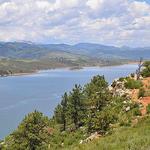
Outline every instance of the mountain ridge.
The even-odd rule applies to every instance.
[[[123,59],[137,60],[141,57],[143,57],[145,59],[150,59],[150,47],[140,47],[136,48],[126,47],[125,46],[121,47],[109,46],[100,44],[92,43],[79,43],[74,45],[64,44],[40,44],[25,42],[0,42],[0,57],[15,58],[39,59],[48,55],[49,55],[49,53],[53,51],[54,52],[56,51],[60,53],[60,56],[62,51],[68,53],[74,54],[75,55],[77,54],[82,56],[83,55],[91,58],[105,59],[109,59],[113,58],[118,59],[116,58]]]

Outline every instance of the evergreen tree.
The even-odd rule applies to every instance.
[[[62,124],[63,120],[62,122],[62,108],[61,104],[58,104],[56,108],[55,109],[54,113],[54,117],[56,121],[58,124]]]
[[[100,76],[98,75],[94,77],[93,78],[89,84],[85,85],[84,91],[87,103],[87,105],[91,107],[91,108],[95,108],[96,110],[101,111],[102,107],[104,107],[106,105],[110,98],[110,93],[108,89],[108,84],[105,80],[104,76]]]
[[[6,141],[8,141],[7,145],[8,149],[22,150],[27,149],[25,150],[30,150],[45,149],[48,147],[48,143],[49,135],[47,131],[47,129],[49,125],[49,121],[47,117],[43,116],[43,114],[37,111],[34,111],[34,112],[27,115],[18,127],[18,129],[11,134]]]
[[[75,86],[72,91],[71,93],[70,91],[69,106],[69,112],[71,119],[72,120],[74,124],[76,129],[80,126],[79,125],[81,122],[83,114],[83,94],[82,89],[80,85],[75,85]]]
[[[68,106],[67,108],[68,98],[68,96],[66,92],[65,93],[62,97],[62,100],[60,105],[59,103],[55,110],[55,115],[54,115],[57,122],[57,123],[62,124],[63,124],[63,129],[61,130],[65,131],[66,129],[67,119],[67,115],[68,109],[67,111]]]
[[[145,61],[147,62],[144,62],[143,66],[144,68],[141,73],[143,77],[150,77],[150,61]]]
[[[66,91],[64,95],[62,98],[61,107],[62,105],[62,115],[63,127],[64,132],[66,130],[67,116],[67,109],[68,97]]]

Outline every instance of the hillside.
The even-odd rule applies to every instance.
[[[82,87],[81,85],[75,85],[71,91],[63,95],[60,103],[55,109],[53,118],[49,118],[36,110],[26,115],[16,130],[0,142],[0,148],[3,150],[11,150],[42,149],[46,150],[53,149],[73,149],[77,150],[84,149],[96,149],[123,150],[121,149],[129,150],[148,150],[150,147],[150,129],[149,125],[150,121],[150,105],[149,101],[150,91],[150,85],[149,81],[150,73],[150,61],[148,61],[143,64],[143,68],[140,72],[140,76],[138,78],[138,73],[129,75],[129,76],[120,78],[116,80],[110,86],[105,80],[104,76],[94,76],[91,81]]]
[[[40,70],[50,69],[61,68],[69,67],[71,69],[81,69],[82,67],[93,66],[105,66],[116,65],[120,65],[129,62],[126,60],[121,61],[117,60],[101,60],[90,58],[89,58],[85,56],[76,55],[64,52],[51,52],[45,57],[49,57],[49,58],[35,59],[28,59],[2,58],[0,60],[0,76],[5,76],[17,74],[28,73],[32,73],[37,71]]]
[[[90,57],[88,58],[106,59],[110,60],[111,59],[124,59],[137,60],[141,57],[143,57],[145,59],[150,59],[150,48],[148,47],[141,47],[137,48],[123,47],[107,46],[98,44],[84,43],[80,43],[75,45],[59,44],[37,44],[33,43],[17,42],[0,42],[0,56],[3,57],[11,58],[30,59],[39,59],[45,57],[53,56],[52,54],[56,53],[55,52],[60,55],[62,54],[62,52],[67,54],[70,53],[76,57],[76,54],[83,56]]]
[[[14,74],[17,73],[27,73],[34,72],[38,70],[65,67],[77,68],[81,68],[87,66],[103,66],[118,65],[125,64],[125,63],[137,61],[141,56],[145,59],[146,59],[150,58],[149,48],[138,48],[120,47],[122,48],[111,46],[107,46],[98,44],[84,43],[80,43],[75,45],[59,44],[37,44],[29,42],[0,42],[0,74],[1,76]]]
[[[150,47],[142,47],[136,48],[124,47],[126,46],[122,47],[109,46],[97,44],[85,43],[81,43],[76,45],[73,46],[73,47],[78,50],[75,50],[79,53],[83,53],[82,54],[84,53],[88,55],[90,55],[101,58],[117,58],[126,59],[137,60],[141,57],[143,57],[145,59],[150,59]]]
[[[150,121],[150,117],[146,117],[142,119],[133,127],[124,127],[115,129],[112,134],[105,137],[100,137],[100,138],[85,144],[76,146],[69,148],[64,149],[66,150],[71,150],[69,149],[76,150],[149,150],[150,148],[150,125],[149,127]]]
[[[5,76],[14,74],[19,73],[29,73],[34,72],[38,70],[66,67],[75,68],[81,68],[87,66],[102,66],[119,65],[130,62],[128,61],[130,60],[117,57],[117,58],[113,57],[109,58],[110,57],[103,57],[103,55],[99,56],[100,54],[98,49],[97,53],[94,48],[89,50],[91,52],[87,52],[89,49],[88,48],[83,51],[82,46],[77,45],[73,46],[62,44],[55,44],[43,45],[30,43],[12,42],[4,43],[6,42],[0,42],[0,74],[1,76]],[[91,50],[93,51],[92,53]]]

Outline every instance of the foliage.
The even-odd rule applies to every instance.
[[[89,143],[86,143],[81,145],[77,145],[72,147],[66,148],[66,150],[72,149],[73,150],[130,150],[148,150],[150,145],[150,125],[149,127],[150,121],[150,117],[145,117],[134,127],[123,127],[115,129],[112,134],[104,137],[101,137],[100,140],[95,140]]]
[[[148,106],[146,108],[147,113],[150,114],[150,104],[148,104]]]
[[[70,93],[70,97],[68,106],[69,110],[69,113],[70,117],[74,124],[76,129],[79,127],[82,122],[82,118],[84,114],[83,112],[84,108],[82,107],[84,107],[83,102],[83,98],[82,87],[79,85],[75,85],[75,86],[71,92]]]
[[[65,131],[66,129],[67,115],[67,111],[68,97],[67,93],[65,93],[63,97],[62,95],[62,99],[61,104],[57,104],[59,105],[55,108],[55,113],[54,111],[56,121],[58,122],[56,123],[63,124],[63,129],[61,130]]]
[[[142,87],[143,85],[141,81],[132,79],[130,78],[128,78],[125,83],[125,87],[129,89],[138,89]]]
[[[139,107],[138,105],[138,107],[133,109],[133,116],[141,116],[142,115],[140,110]]]
[[[75,128],[77,129],[82,122],[82,118],[84,114],[83,111],[84,110],[83,99],[82,87],[79,85],[75,85],[75,86],[71,92],[70,92],[68,96],[67,93],[65,93],[61,102],[62,103],[58,105],[55,110],[54,117],[56,119],[57,123],[58,123],[62,124],[63,122],[63,130],[66,130],[66,125],[68,125],[72,123],[73,123]]]
[[[49,125],[49,121],[47,117],[43,116],[43,114],[37,111],[33,111],[35,112],[29,114],[26,116],[25,117],[18,127],[18,129],[11,134],[6,140],[7,149],[12,150],[17,150],[24,149],[28,150],[43,149],[47,147],[47,143],[49,138],[49,135],[46,129],[47,129]]]
[[[99,76],[99,75],[94,77],[93,78],[90,83],[86,84],[83,89],[80,85],[75,85],[75,86],[72,90],[67,96],[67,102],[65,108],[65,127],[67,127],[70,131],[74,128],[76,129],[83,125],[87,127],[89,133],[97,130],[104,130],[106,131],[109,127],[109,123],[112,122],[109,116],[112,112],[102,111],[105,106],[109,104],[112,97],[108,89],[108,83],[105,81],[104,76]],[[54,118],[56,118],[56,122],[60,124],[62,124],[64,119],[63,113],[63,108],[62,104],[63,100],[62,100],[61,104],[59,104],[55,110]],[[104,121],[107,125],[102,126],[103,122],[102,121]],[[90,122],[94,122],[93,123],[92,127],[90,127]],[[92,121],[90,119],[91,117]],[[74,126],[71,125],[74,124]],[[101,119],[101,123],[100,122]]]
[[[124,77],[120,77],[119,80],[120,82],[121,80],[121,82],[125,80],[125,78]]]
[[[147,61],[143,64],[144,68],[141,73],[143,77],[150,77],[150,61]]]
[[[108,109],[104,109],[103,111],[98,111],[94,113],[90,112],[87,119],[87,124],[86,122],[87,126],[88,132],[96,132],[96,131],[101,134],[105,134],[107,130],[108,131],[110,128],[110,124],[115,122],[116,118],[117,117],[113,114],[115,113],[110,112],[112,111]]]
[[[108,89],[108,84],[105,80],[104,76],[97,75],[91,79],[90,83],[86,84],[83,88],[79,85],[75,85],[73,89],[69,92],[64,94],[60,103],[55,109],[53,118],[50,119],[50,120],[41,113],[37,111],[29,114],[25,118],[21,123],[16,131],[6,138],[5,142],[5,146],[9,149],[23,150],[25,149],[29,150],[40,149],[57,149],[70,146],[79,143],[80,140],[85,138],[93,132],[97,132],[104,135],[113,131],[113,126],[130,126],[133,119],[137,116],[141,115],[139,109],[139,105],[129,100],[127,100],[123,97],[117,97],[113,96]],[[54,131],[51,135],[51,128]],[[128,77],[124,80],[130,80]]]
[[[139,97],[144,97],[145,93],[145,92],[144,88],[140,88],[139,91],[138,97],[141,98]]]
[[[95,109],[101,111],[101,110],[109,101],[111,97],[110,98],[110,93],[108,89],[108,84],[105,80],[104,76],[99,76],[100,75],[93,77],[93,78],[90,83],[86,84],[84,88],[84,91],[87,105],[89,105],[95,107]]]

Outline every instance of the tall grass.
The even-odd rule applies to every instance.
[[[68,149],[77,150],[150,150],[150,117],[148,117],[143,119],[134,127],[125,127],[117,129],[112,134],[105,137],[102,137],[97,140],[93,141],[92,141],[89,143],[79,145],[75,147],[68,148]]]

